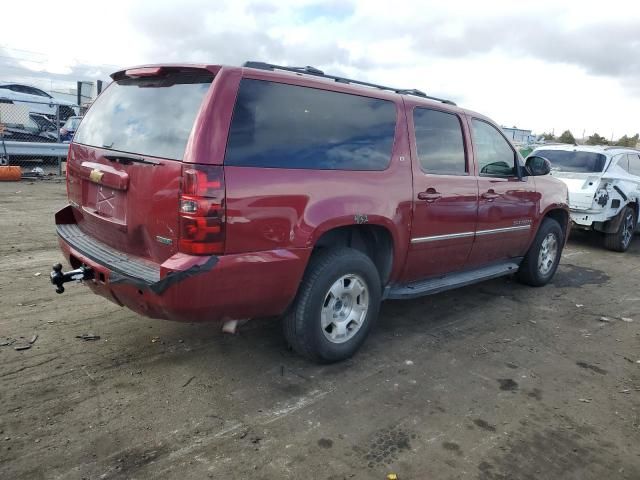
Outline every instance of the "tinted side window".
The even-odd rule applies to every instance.
[[[225,165],[282,168],[365,170],[385,170],[390,162],[396,123],[396,108],[393,102],[360,96],[258,80],[244,79],[241,84],[232,119],[225,158]]]
[[[505,138],[492,125],[480,120],[472,119],[472,137],[474,145],[475,154],[481,176],[516,176],[515,161],[515,152]]]
[[[34,88],[29,88],[28,93],[34,95],[48,98],[51,97],[41,90]]]
[[[414,113],[414,121],[417,152],[422,169],[427,173],[444,174],[463,174],[467,172],[463,137],[460,122],[456,115],[439,111],[422,108],[415,108]]]
[[[629,164],[631,155],[621,155],[618,160],[617,165],[618,166],[628,172],[630,171],[629,168]]]
[[[640,176],[640,156],[637,154],[630,154],[629,157],[629,172],[633,175],[635,175]]]

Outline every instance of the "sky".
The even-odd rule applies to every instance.
[[[139,1],[65,2],[53,7],[50,1],[30,0],[27,13],[22,2],[7,2],[1,7],[3,23],[0,32],[0,81],[21,81],[45,87],[71,85],[77,80],[107,79],[110,73],[122,67],[151,63],[186,62],[239,65],[250,59],[295,66],[311,65],[330,73],[400,88],[417,88],[431,95],[451,99],[463,107],[483,113],[502,125],[530,129],[538,133],[570,129],[577,138],[597,132],[608,138],[640,132],[640,3],[632,0],[584,1],[562,0],[513,1],[349,0],[221,0]]]

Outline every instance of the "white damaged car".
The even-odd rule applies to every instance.
[[[605,246],[611,250],[623,252],[628,249],[638,224],[640,197],[640,151],[630,148],[616,147],[559,145],[540,146],[530,154],[546,158],[551,164],[551,175],[563,181],[568,186],[572,228],[598,231],[605,234]]]

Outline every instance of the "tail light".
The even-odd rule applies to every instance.
[[[184,165],[182,173],[182,188],[179,207],[180,229],[179,250],[184,253],[196,255],[224,254],[225,238],[225,191],[223,167],[219,166],[193,165]]]
[[[73,155],[72,150],[70,145],[69,148],[67,156],[65,163],[65,182],[67,194],[67,198],[70,200],[71,199],[70,178],[70,166],[71,162],[73,159]]]

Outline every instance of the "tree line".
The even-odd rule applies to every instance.
[[[588,145],[611,145],[629,147],[635,148],[640,140],[640,134],[637,133],[632,136],[624,135],[617,140],[612,142],[597,133],[595,133],[588,137],[585,143]],[[544,133],[540,136],[546,141],[558,142],[560,143],[575,144],[576,142],[575,138],[569,130],[565,130],[559,137],[555,137],[552,133]]]

